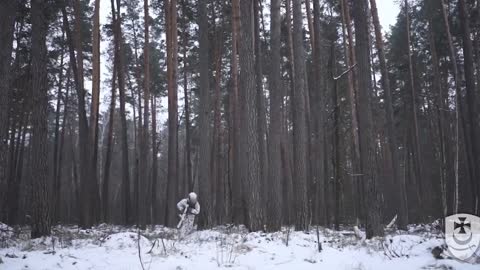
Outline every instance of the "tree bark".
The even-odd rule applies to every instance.
[[[31,238],[37,238],[51,234],[50,233],[51,220],[49,203],[50,199],[50,192],[48,178],[48,107],[47,52],[46,38],[48,26],[47,9],[47,5],[44,1],[38,0],[32,0],[31,4],[32,36],[32,49],[31,53],[32,59],[31,68],[32,72],[31,91],[33,102],[31,123],[32,127],[31,139],[30,180],[32,184],[32,225]]]
[[[145,228],[147,221],[147,212],[150,212],[147,202],[147,192],[150,180],[149,175],[148,156],[150,156],[148,147],[149,137],[149,119],[150,109],[149,105],[150,101],[150,71],[149,52],[150,48],[149,39],[149,8],[148,0],[144,0],[144,45],[143,49],[144,63],[143,100],[144,105],[143,114],[143,123],[140,123],[141,126],[140,131],[140,151],[139,166],[138,200],[137,204],[138,224],[143,230]]]
[[[281,171],[282,167],[281,155],[282,119],[282,105],[283,95],[281,79],[281,53],[280,55],[281,42],[280,38],[281,34],[281,29],[280,6],[281,0],[271,0],[271,28],[270,32],[271,36],[271,58],[270,91],[270,124],[269,129],[268,152],[269,163],[268,172],[268,180],[267,185],[268,189],[267,212],[267,222],[268,230],[273,231],[278,231],[282,223],[282,206],[283,202],[282,197],[282,186],[281,179],[282,175]]]
[[[83,200],[88,200],[89,207],[88,212],[92,219],[92,224],[97,219],[100,208],[97,206],[100,202],[99,200],[97,171],[98,143],[99,106],[100,100],[100,24],[99,20],[100,16],[99,14],[100,10],[100,0],[95,0],[92,37],[92,49],[93,53],[92,64],[92,101],[90,113],[89,136],[89,165],[90,163],[89,172],[88,180],[88,196]]]
[[[3,40],[0,43],[0,183],[5,183],[7,176],[7,160],[8,146],[7,142],[8,132],[7,134],[8,128],[9,94],[11,67],[11,62],[13,46],[15,16],[18,3],[18,0],[14,0],[10,1],[2,1],[0,4],[0,40]]]
[[[257,231],[263,228],[264,222],[264,212],[261,203],[260,169],[259,166],[260,163],[258,135],[258,120],[257,99],[255,68],[254,39],[254,5],[254,1],[240,1],[240,44],[239,48],[240,58],[240,81],[242,85],[242,91],[240,95],[241,128],[245,133],[240,139],[241,159],[242,182],[245,192],[246,222],[248,228],[253,231]]]
[[[177,76],[176,72],[177,66],[177,17],[176,0],[170,0],[166,2],[167,13],[166,11],[167,31],[167,69],[168,99],[168,173],[167,196],[167,225],[171,226],[175,223],[176,211],[176,203],[175,198],[177,194],[178,176],[178,112],[177,89]]]
[[[232,0],[232,62],[231,67],[232,81],[231,104],[231,113],[232,121],[230,133],[231,137],[230,142],[231,172],[232,194],[232,221],[236,224],[240,224],[244,223],[243,193],[243,189],[240,175],[241,171],[240,164],[240,146],[239,142],[240,138],[239,134],[240,128],[240,111],[239,102],[238,59],[238,44],[240,21],[240,8],[239,6],[240,0]]]
[[[294,128],[294,172],[296,184],[294,183],[294,200],[296,214],[295,225],[295,230],[307,230],[308,226],[307,181],[307,163],[306,156],[307,148],[306,112],[305,95],[306,87],[305,75],[306,69],[303,42],[303,35],[301,1],[299,0],[293,0],[293,40],[294,62],[294,90],[294,116],[293,120]]]
[[[473,207],[472,212],[475,212],[475,206],[478,207],[479,200],[480,188],[477,180],[480,175],[480,160],[478,144],[478,139],[480,135],[479,124],[476,118],[477,116],[477,112],[476,93],[478,90],[475,84],[474,63],[474,58],[472,41],[470,37],[471,32],[470,29],[470,22],[469,15],[465,1],[466,0],[459,0],[458,5],[463,44],[464,66],[466,89],[466,100],[467,110],[466,119],[469,125],[469,131],[467,135],[468,139],[466,143],[471,144],[465,148],[469,149],[471,158],[470,166],[471,170],[471,176],[470,176],[473,201]]]
[[[383,235],[383,229],[381,225],[381,213],[380,194],[378,189],[377,176],[375,161],[375,147],[373,122],[372,118],[371,99],[372,88],[371,81],[371,72],[369,52],[368,11],[368,5],[367,0],[359,0],[354,1],[353,12],[355,27],[355,52],[357,57],[358,87],[359,125],[360,148],[361,180],[364,188],[366,201],[365,200],[366,226],[366,238]]]

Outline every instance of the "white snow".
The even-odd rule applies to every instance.
[[[0,269],[32,269],[36,270],[51,269],[142,269],[139,257],[139,247],[144,269],[200,270],[205,269],[295,269],[356,269],[360,270],[377,269],[399,270],[410,269],[480,269],[480,264],[465,263],[450,259],[436,260],[430,252],[435,247],[444,244],[441,234],[432,233],[430,228],[390,233],[385,237],[362,241],[357,239],[351,228],[338,232],[323,228],[320,229],[320,240],[323,250],[318,252],[317,237],[315,229],[308,233],[283,230],[275,233],[249,233],[243,228],[228,228],[224,226],[211,230],[194,232],[183,240],[179,240],[175,230],[158,226],[140,232],[136,229],[102,224],[92,230],[81,230],[73,226],[56,226],[53,231],[53,236],[34,240],[29,239],[27,227],[13,229],[0,223],[1,232],[0,239]]]

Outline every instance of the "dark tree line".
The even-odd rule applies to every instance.
[[[0,221],[10,224],[32,224],[32,238],[49,234],[52,224],[74,223],[86,228],[104,222],[145,227],[150,224],[176,225],[176,201],[191,191],[198,192],[202,208],[198,222],[203,229],[226,223],[245,224],[251,230],[279,230],[282,225],[294,225],[298,231],[317,224],[335,227],[355,224],[364,226],[368,237],[383,234],[383,225],[398,215],[397,225],[404,229],[408,223],[426,222],[457,212],[479,214],[480,176],[480,102],[478,98],[480,79],[480,5],[478,1],[462,0],[402,0],[396,22],[387,33],[382,29],[376,0],[339,0],[165,1],[14,0],[0,2],[0,199]],[[105,24],[101,24],[101,14],[109,13]]]

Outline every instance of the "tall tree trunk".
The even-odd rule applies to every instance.
[[[79,123],[79,151],[80,163],[79,178],[82,182],[81,189],[82,207],[80,213],[80,223],[82,227],[87,228],[91,227],[93,223],[92,215],[90,211],[93,203],[89,200],[90,196],[89,194],[90,190],[89,167],[89,153],[88,140],[89,136],[85,100],[84,75],[82,39],[81,32],[82,34],[82,25],[80,0],[75,0],[74,4],[75,22],[75,29],[74,44],[76,52],[76,58],[77,62],[76,64],[77,88],[78,111]]]
[[[31,237],[36,238],[50,234],[51,219],[49,203],[50,199],[49,195],[50,193],[48,178],[48,95],[47,66],[47,50],[46,39],[48,26],[47,9],[47,5],[44,1],[38,0],[32,0],[31,4],[32,38],[32,48],[31,55],[32,59],[31,68],[32,72],[31,91],[33,102],[31,123],[32,125],[31,142],[30,175],[30,180],[32,184],[32,226]]]
[[[414,72],[413,53],[411,47],[410,20],[408,0],[405,0],[404,3],[406,18],[407,40],[408,51],[409,73],[409,77],[411,101],[412,119],[413,126],[414,148],[414,164],[415,176],[416,182],[418,186],[418,190],[420,194],[422,193],[423,179],[423,174],[422,155],[420,147],[419,126],[418,121],[417,100]],[[423,207],[423,203],[420,196],[419,207]]]
[[[114,146],[113,142],[114,118],[116,102],[116,85],[117,73],[118,59],[114,59],[114,65],[112,73],[112,84],[110,106],[109,111],[109,115],[107,137],[107,148],[106,150],[103,179],[102,197],[103,213],[103,221],[108,223],[110,218],[109,203],[109,191],[110,173],[112,158],[113,146]]]
[[[282,213],[283,205],[282,195],[281,170],[282,166],[281,155],[282,119],[281,115],[283,95],[281,77],[281,56],[280,52],[281,44],[280,38],[281,34],[281,27],[280,8],[281,0],[271,0],[271,54],[271,71],[269,83],[270,93],[270,119],[268,147],[268,153],[269,163],[267,188],[268,186],[267,213],[267,226],[270,231],[278,231],[282,223]]]
[[[320,89],[312,92],[312,101],[317,105],[312,107],[312,118],[314,138],[312,144],[314,154],[311,158],[315,160],[314,166],[312,166],[314,173],[312,176],[315,180],[314,186],[315,192],[314,206],[313,210],[316,215],[314,213],[314,223],[319,224],[325,215],[325,197],[323,193],[326,177],[324,174],[324,144],[323,140],[324,134],[323,130],[325,118],[325,103],[323,99],[323,94],[322,90],[324,89],[322,70],[322,46],[320,38],[321,34],[321,17],[320,4],[318,0],[313,0],[313,28],[314,36],[313,59],[315,83]]]
[[[470,21],[465,0],[459,0],[458,2],[459,8],[460,21],[462,32],[464,62],[464,66],[466,89],[466,99],[467,111],[466,118],[469,125],[469,132],[467,136],[470,146],[465,147],[471,152],[471,160],[470,164],[471,172],[471,186],[473,198],[472,211],[473,213],[478,208],[480,189],[477,179],[480,177],[480,160],[478,144],[478,139],[480,135],[479,123],[477,120],[477,112],[476,93],[478,90],[475,84],[474,63],[474,58],[472,41],[470,37],[471,32],[470,29]]]
[[[241,173],[240,162],[240,146],[239,142],[240,138],[239,134],[240,128],[240,111],[239,102],[238,59],[238,45],[240,21],[240,0],[232,0],[232,60],[231,68],[232,80],[231,107],[231,116],[232,120],[230,134],[231,134],[230,145],[231,166],[232,200],[232,206],[233,222],[236,224],[240,224],[244,223],[243,196],[244,192],[243,192],[240,174]]]
[[[18,0],[13,0],[11,1],[2,1],[0,4],[0,40],[3,40],[0,43],[0,184],[5,183],[7,176],[7,163],[8,143],[7,145],[8,129],[9,93],[11,66],[11,62],[13,45],[14,29],[15,18],[18,2]]]
[[[100,202],[99,199],[97,175],[98,140],[99,105],[100,93],[100,24],[99,20],[100,6],[100,0],[95,0],[93,21],[92,42],[93,57],[92,60],[92,101],[90,114],[89,137],[89,163],[90,161],[89,173],[88,182],[88,196],[84,200],[89,200],[89,207],[88,212],[93,218],[91,226],[98,216],[98,210],[101,209],[97,206]]]
[[[183,29],[184,33],[183,40],[183,84],[184,96],[185,130],[185,159],[186,163],[185,168],[186,169],[185,176],[185,189],[189,191],[193,189],[192,167],[191,154],[191,149],[190,126],[191,126],[190,119],[190,108],[188,88],[188,68],[187,64],[188,44],[188,24],[186,20],[185,21]],[[187,6],[187,0],[183,0],[182,5],[183,13],[185,14]]]
[[[215,31],[216,41],[214,51],[215,75],[214,105],[213,103],[214,111],[213,142],[211,154],[211,160],[212,164],[211,171],[211,188],[212,204],[214,207],[215,214],[212,218],[216,223],[220,223],[222,211],[221,210],[223,206],[218,201],[222,195],[219,191],[222,184],[222,178],[220,171],[222,161],[221,156],[221,140],[220,136],[221,130],[221,90],[222,68],[223,35],[223,30],[215,27],[214,33]],[[221,17],[219,19],[221,23],[224,18]]]
[[[263,62],[262,41],[260,35],[260,31],[261,1],[259,0],[254,0],[254,34],[255,56],[255,65],[256,81],[257,99],[258,125],[257,123],[258,131],[260,171],[261,190],[262,198],[265,199],[266,192],[265,191],[266,183],[265,179],[267,178],[268,172],[267,140],[267,136],[266,105],[263,84]]]
[[[365,208],[366,218],[366,234],[367,238],[383,235],[383,229],[381,225],[381,214],[380,193],[378,189],[377,176],[375,161],[375,146],[371,105],[371,99],[372,87],[370,79],[371,73],[369,52],[368,11],[368,5],[367,0],[358,0],[354,2],[354,12],[353,12],[355,27],[355,52],[357,57],[358,87],[359,124],[361,167],[361,179],[366,196],[365,206],[368,206],[368,212]]]
[[[333,170],[333,187],[334,205],[333,210],[334,226],[335,230],[339,230],[340,218],[340,208],[341,178],[341,174],[340,167],[341,169],[340,146],[340,123],[339,118],[340,104],[338,96],[338,79],[340,78],[335,78],[336,74],[336,63],[335,46],[335,42],[336,41],[332,40],[330,46],[331,51],[330,56],[330,65],[329,63],[330,74],[333,81],[332,97],[333,115],[333,126],[334,132],[332,132],[333,150],[332,158]]]
[[[57,97],[55,119],[55,133],[54,138],[53,161],[53,181],[52,190],[53,192],[51,208],[52,206],[52,222],[56,222],[59,221],[58,209],[59,203],[60,192],[56,187],[60,184],[59,180],[58,169],[59,140],[60,132],[60,107],[62,96],[63,79],[64,73],[63,74],[64,64],[64,44],[62,44],[60,59],[60,65],[59,78],[57,88]],[[62,37],[62,41],[66,40],[65,39],[65,31],[63,28]]]
[[[128,154],[129,153],[127,129],[128,129],[126,118],[126,111],[125,104],[126,100],[125,91],[125,82],[124,59],[123,39],[122,35],[121,24],[120,0],[116,0],[116,10],[113,0],[111,0],[112,16],[112,20],[115,27],[114,35],[115,51],[115,59],[117,59],[117,74],[119,93],[120,108],[121,130],[122,160],[122,178],[123,212],[123,220],[124,224],[130,224],[132,223],[130,211],[130,185],[129,162]]]
[[[58,194],[56,200],[56,204],[55,208],[57,212],[57,221],[61,221],[60,220],[65,217],[60,216],[61,212],[62,202],[62,195],[61,191],[62,187],[61,176],[62,176],[64,148],[65,141],[66,123],[69,115],[69,111],[68,107],[70,96],[70,84],[71,74],[70,76],[71,68],[71,63],[69,63],[69,67],[66,74],[67,79],[66,86],[65,95],[63,101],[64,104],[63,117],[59,142],[57,165],[57,169],[56,176],[58,178],[53,180],[56,181],[56,185],[54,191]]]
[[[305,97],[305,92],[307,88],[305,78],[306,69],[303,42],[303,19],[300,0],[293,0],[293,37],[294,65],[295,69],[294,78],[295,91],[294,100],[294,116],[293,120],[294,128],[294,172],[296,184],[294,183],[294,200],[296,214],[295,225],[296,230],[304,230],[308,229],[307,179],[307,162],[306,158],[307,148],[306,110]]]
[[[455,85],[455,146],[454,169],[454,196],[453,213],[458,213],[459,201],[459,165],[460,147],[459,143],[460,137],[460,113],[459,109],[460,103],[460,76],[456,60],[455,48],[453,42],[448,19],[448,15],[446,7],[444,0],[441,0],[442,12],[446,32],[449,46],[449,50],[451,63],[453,67],[453,73]]]
[[[143,99],[144,97],[143,123],[138,124],[143,126],[140,129],[140,149],[139,170],[139,177],[137,210],[138,216],[138,224],[141,228],[145,228],[147,221],[147,214],[149,207],[147,203],[147,192],[149,184],[148,162],[149,150],[148,146],[149,138],[149,117],[150,111],[149,107],[150,99],[150,73],[149,52],[150,48],[149,39],[149,13],[148,0],[144,0],[144,49],[143,47],[144,55],[144,75],[143,88],[144,92]]]
[[[242,85],[242,91],[240,95],[241,128],[246,134],[240,138],[240,148],[242,152],[240,161],[242,182],[245,192],[246,222],[247,226],[250,230],[255,231],[262,229],[264,222],[264,212],[261,203],[260,174],[259,161],[258,123],[257,96],[255,74],[254,35],[254,1],[240,1],[240,44],[239,48],[240,62],[240,81]]]
[[[434,76],[433,89],[438,89],[438,94],[436,94],[436,102],[438,122],[438,129],[440,149],[439,148],[440,170],[440,179],[439,183],[440,189],[441,205],[443,217],[447,217],[447,205],[446,184],[447,174],[446,170],[447,164],[446,159],[447,147],[445,141],[446,141],[445,132],[445,113],[444,109],[445,105],[444,98],[444,93],[442,85],[440,76],[441,76],[439,68],[440,66],[435,41],[432,18],[429,18],[429,40],[430,50],[432,57],[432,64],[434,72]]]
[[[157,203],[157,189],[158,167],[158,154],[157,131],[157,121],[156,102],[156,98],[153,94],[151,98],[152,122],[152,162],[151,197],[151,224],[155,224],[158,222],[157,213],[158,208]]]
[[[356,192],[355,193],[355,214],[357,219],[363,215],[362,211],[363,211],[361,188],[361,183],[356,175],[358,174],[360,165],[360,151],[359,132],[358,123],[357,96],[358,83],[357,78],[357,69],[353,69],[348,75],[348,95],[350,104],[352,141],[353,152],[352,161],[353,176],[352,177],[352,183],[355,187]],[[351,66],[356,63],[356,57],[354,47],[352,25],[350,15],[350,8],[348,2],[345,0],[340,0],[342,12],[342,18],[343,32],[346,60],[347,66]],[[347,39],[348,41],[348,47],[347,44]]]
[[[177,66],[177,17],[176,0],[169,0],[166,7],[167,9],[166,15],[167,27],[167,63],[168,102],[168,173],[167,196],[167,224],[171,226],[175,223],[176,204],[175,199],[177,193],[178,177],[178,115],[177,92],[177,76],[176,72]]]
[[[387,67],[382,32],[375,0],[370,0],[371,10],[375,32],[376,46],[380,63],[382,79],[382,87],[384,92],[387,132],[387,138],[390,156],[388,159],[392,170],[392,174],[391,176],[398,190],[396,199],[398,203],[398,224],[400,228],[405,229],[408,224],[408,214],[407,210],[405,186],[400,175],[400,161],[398,156],[396,135],[395,128],[395,122],[393,110],[393,103],[390,85],[390,81]]]

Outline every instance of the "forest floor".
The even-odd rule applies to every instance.
[[[51,237],[30,240],[28,228],[12,228],[0,223],[0,269],[12,270],[23,269],[43,270],[64,269],[141,269],[194,270],[227,268],[234,269],[352,269],[360,270],[375,269],[401,270],[408,269],[480,269],[480,255],[473,259],[474,263],[465,263],[450,259],[434,259],[431,249],[444,244],[442,234],[431,225],[410,226],[408,231],[391,231],[385,237],[368,240],[360,239],[350,230],[346,228],[339,232],[324,228],[319,228],[319,235],[322,251],[318,252],[317,234],[315,229],[310,232],[295,232],[284,228],[281,232],[271,233],[249,233],[243,228],[222,226],[211,230],[194,232],[180,241],[175,230],[158,226],[141,231],[131,228],[103,224],[91,230],[82,230],[75,226],[55,226]]]

